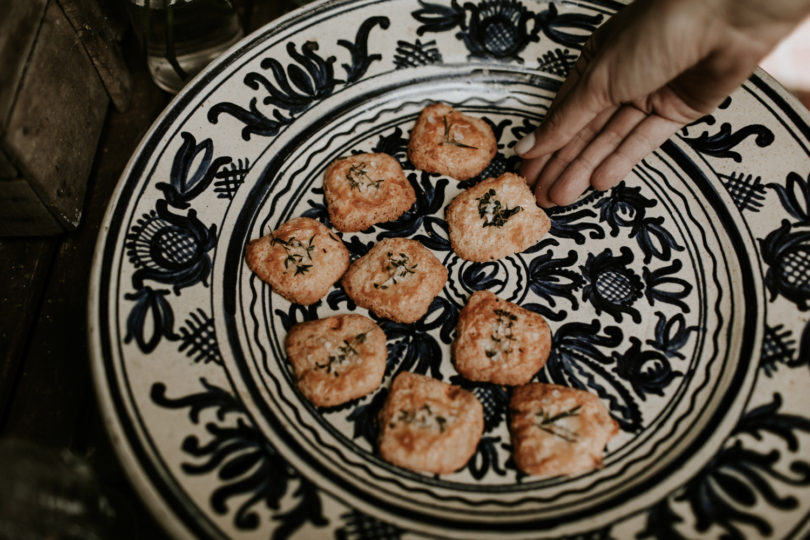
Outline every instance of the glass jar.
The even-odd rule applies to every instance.
[[[244,33],[231,0],[127,0],[128,11],[131,22],[146,53],[146,60],[151,77],[158,86],[171,93],[179,91],[187,81],[242,37]]]

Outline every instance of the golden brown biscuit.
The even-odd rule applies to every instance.
[[[250,242],[246,248],[246,262],[249,268],[264,281],[271,285],[272,289],[292,302],[307,305],[314,303],[326,295],[329,289],[343,274],[348,266],[349,260],[348,251],[340,239],[336,236],[323,224],[311,218],[299,217],[291,220],[282,225],[271,234]]]
[[[375,224],[395,220],[410,208],[416,200],[415,192],[406,177],[398,161],[390,155],[379,153],[367,153],[354,155],[336,160],[327,169],[324,176],[324,192],[331,223],[340,231],[348,232],[365,230]]]
[[[489,124],[484,120],[466,115],[443,103],[436,103],[425,108],[421,113],[411,133],[408,149],[408,157],[415,167],[424,171],[446,175],[461,181],[471,178],[481,173],[493,159],[497,151],[497,141]]]
[[[474,394],[461,388],[426,376],[402,372],[393,381],[390,392],[378,418],[380,427],[379,450],[382,458],[390,463],[412,470],[444,474],[453,472],[464,466],[474,453],[483,432],[484,422],[482,406]]]
[[[510,426],[515,462],[520,469],[531,475],[551,476],[579,474],[602,466],[604,449],[609,440],[619,432],[618,424],[610,416],[607,409],[597,396],[588,392],[558,385],[532,383],[515,388],[510,401]]]
[[[346,314],[300,323],[291,328],[285,339],[285,346],[289,360],[293,367],[297,386],[304,396],[316,406],[330,407],[344,403],[363,396],[373,391],[380,385],[385,371],[387,355],[386,336],[380,327],[367,317],[357,314]]]
[[[410,323],[419,320],[427,311],[433,299],[443,288],[447,280],[448,271],[433,254],[418,241],[404,238],[387,238],[372,247],[366,255],[354,261],[342,279],[342,284],[347,294],[357,305],[369,309],[378,316],[387,318],[397,322]]]
[[[551,333],[548,325],[542,316],[500,298],[488,291],[478,291],[473,293],[460,313],[452,350],[457,371],[468,380],[506,385],[519,385],[527,383],[543,366],[548,358],[551,345]]]
[[[534,196],[523,178],[513,173],[504,173],[500,177],[487,179],[467,189],[455,197],[445,211],[451,245],[455,253],[464,259],[481,262],[495,260],[524,250],[534,245],[550,229],[551,223],[544,211],[538,207]]]

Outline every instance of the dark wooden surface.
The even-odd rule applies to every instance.
[[[66,449],[89,464],[116,513],[111,538],[161,538],[166,536],[137,495],[123,471],[102,424],[91,380],[86,321],[88,284],[92,258],[101,222],[120,175],[141,138],[171,99],[151,82],[136,43],[130,33],[125,40],[125,56],[132,75],[132,96],[126,112],[109,107],[98,147],[90,150],[93,164],[81,221],[76,231],[59,236],[38,238],[0,238],[0,440],[21,439],[48,449]],[[284,3],[245,0],[237,3],[245,28],[250,32],[287,10]]]

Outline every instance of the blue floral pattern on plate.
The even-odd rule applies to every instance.
[[[123,462],[140,491],[173,533],[205,537],[395,538],[416,534],[459,536],[739,537],[804,535],[810,514],[810,404],[801,389],[810,379],[810,129],[807,115],[762,74],[757,74],[712,114],[683,129],[608,193],[591,192],[569,207],[551,210],[552,232],[526,252],[491,263],[464,262],[450,251],[443,208],[462,188],[517,166],[513,143],[536,125],[589,34],[621,5],[606,0],[540,3],[516,0],[459,3],[454,0],[365,2],[349,0],[301,9],[244,41],[189,86],[156,124],[126,170],[97,249],[91,315],[96,384]],[[320,177],[331,159],[356,151],[385,151],[400,161],[418,196],[415,205],[398,220],[342,237],[354,259],[384,237],[406,236],[419,240],[445,262],[451,277],[422,320],[408,326],[380,319],[388,340],[388,363],[384,385],[372,395],[339,407],[316,410],[298,395],[285,362],[282,337],[295,322],[358,309],[338,286],[313,307],[288,304],[246,270],[241,260],[245,242],[300,214],[328,223]],[[466,381],[455,373],[449,353],[458,313],[473,290],[488,289],[545,316],[554,330],[551,358],[536,379],[590,390],[604,400],[623,432],[609,447],[604,469],[579,477],[538,480],[521,474],[512,463],[506,421],[509,389]],[[485,432],[474,458],[458,473],[438,477],[405,472],[382,462],[374,455],[375,419],[393,375],[402,370],[427,374],[471,389],[485,406]],[[498,154],[482,176],[463,183],[415,170],[406,159],[407,133],[422,106],[439,98],[490,122],[499,140]]]

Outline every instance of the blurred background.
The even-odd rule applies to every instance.
[[[761,63],[761,67],[773,76],[786,88],[795,94],[806,107],[810,108],[810,17],[800,24],[794,32],[788,37]]]

